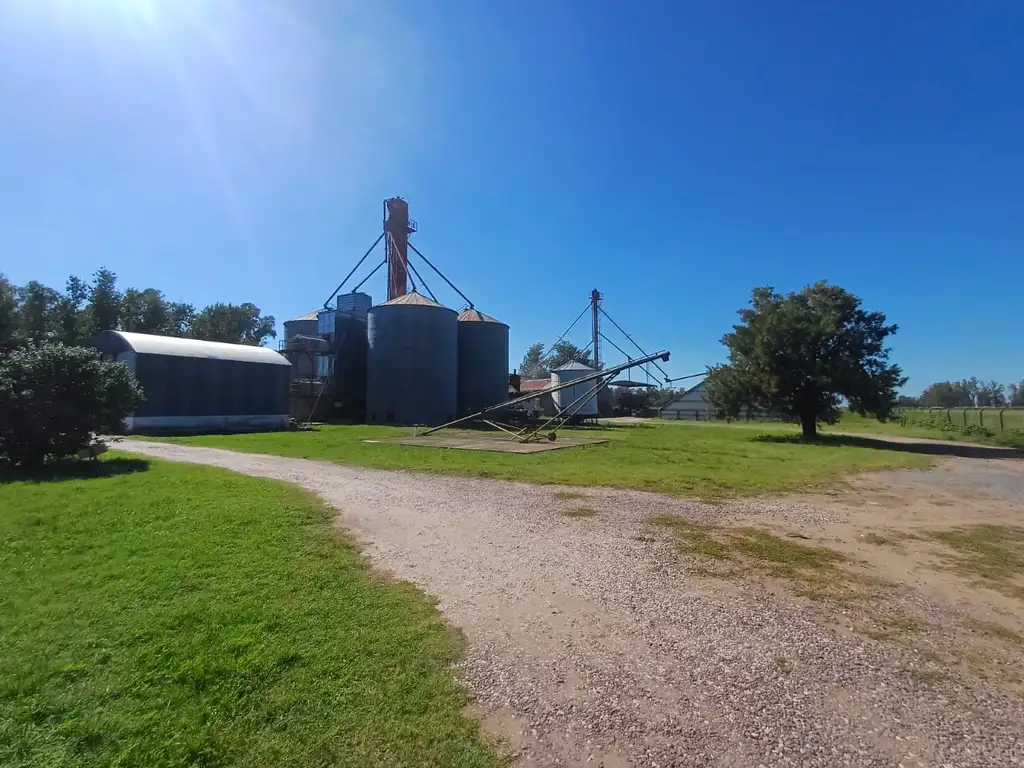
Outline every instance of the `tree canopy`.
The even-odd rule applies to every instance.
[[[103,268],[94,273],[90,284],[72,275],[62,292],[33,280],[23,286],[14,286],[0,273],[0,352],[33,343],[57,342],[70,346],[86,344],[93,335],[104,330],[116,330],[254,345],[262,345],[267,339],[276,337],[274,316],[264,316],[256,305],[248,302],[240,304],[217,303],[198,310],[191,304],[168,301],[160,290],[153,288],[119,290],[116,276],[111,270]]]
[[[570,362],[577,362],[593,367],[593,361],[587,351],[565,340],[556,343],[549,352],[545,352],[545,345],[540,342],[532,344],[528,349],[519,368],[519,374],[524,378],[545,378],[550,376],[551,371]]]
[[[750,307],[739,310],[740,322],[721,341],[729,350],[729,363],[711,368],[708,379],[708,401],[729,416],[737,416],[741,409],[752,407],[794,417],[801,422],[804,437],[816,437],[818,422],[835,423],[844,399],[855,412],[885,420],[897,403],[897,390],[906,381],[899,366],[890,363],[886,339],[897,331],[896,325],[887,325],[884,313],[863,311],[860,298],[839,287],[821,281],[798,292],[778,295],[770,286],[753,290]]]

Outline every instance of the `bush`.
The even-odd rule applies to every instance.
[[[102,361],[94,350],[53,344],[43,344],[12,352],[0,359],[0,460],[21,467],[32,468],[40,466],[48,460],[71,456],[90,444],[95,435],[102,433],[116,434],[122,430],[124,418],[143,401],[141,387],[124,364]]]

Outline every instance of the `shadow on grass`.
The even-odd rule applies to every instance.
[[[29,470],[0,466],[0,483],[25,482],[44,483],[106,478],[146,471],[150,468],[150,462],[143,458],[118,458],[100,460],[65,460],[52,463],[40,468]]]
[[[1017,459],[1024,458],[1024,450],[1004,447],[967,443],[941,443],[926,439],[915,440],[903,438],[899,441],[855,435],[820,435],[816,438],[808,440],[799,435],[760,434],[750,439],[757,442],[787,444],[811,444],[842,447],[847,446],[930,455],[968,458],[999,459]]]

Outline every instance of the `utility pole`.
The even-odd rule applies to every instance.
[[[599,343],[599,310],[602,297],[598,290],[594,288],[591,294],[592,326],[593,342],[593,361],[595,370],[600,370]]]

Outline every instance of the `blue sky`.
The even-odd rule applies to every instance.
[[[0,269],[17,283],[35,279],[61,287],[67,277],[108,265],[126,286],[161,288],[174,301],[253,301],[280,321],[317,307],[379,233],[382,199],[404,195],[421,227],[413,241],[485,311],[510,324],[513,366],[533,340],[553,341],[599,287],[609,313],[646,347],[672,350],[671,374],[692,373],[725,357],[719,341],[756,284],[789,291],[823,278],[852,290],[901,327],[892,349],[916,392],[932,380],[973,375],[1007,381],[1024,378],[1024,339],[1015,305],[1024,282],[1024,5],[1018,2],[614,2],[551,0],[419,2],[316,0],[0,0]],[[381,298],[384,281],[374,279],[370,292]],[[434,279],[434,292],[455,303]]]

